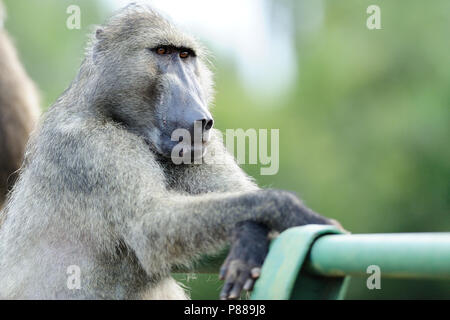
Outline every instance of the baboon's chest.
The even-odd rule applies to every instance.
[[[211,178],[207,175],[202,173],[202,165],[175,165],[171,163],[164,163],[162,166],[164,172],[166,188],[171,191],[175,191],[180,193],[184,193],[193,195],[202,194],[212,190],[208,190],[208,179]]]

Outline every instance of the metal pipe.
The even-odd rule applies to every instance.
[[[314,273],[327,276],[342,276],[346,275],[363,276],[368,276],[367,268],[372,265],[379,266],[382,277],[411,278],[450,278],[450,233],[405,233],[401,234],[357,234],[325,235],[317,239],[311,248],[307,266],[308,270]]]

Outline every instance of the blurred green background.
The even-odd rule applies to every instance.
[[[217,97],[213,111],[218,128],[271,128],[280,129],[280,170],[276,176],[260,176],[258,166],[243,166],[261,185],[296,191],[310,207],[321,213],[339,220],[349,230],[355,233],[450,231],[450,151],[448,142],[450,134],[450,1],[369,1],[361,0],[333,1],[261,0],[271,13],[284,12],[284,15],[270,15],[270,27],[275,28],[284,22],[287,13],[291,22],[289,38],[295,52],[294,77],[286,88],[266,99],[262,88],[259,96],[257,87],[250,90],[240,74],[239,66],[228,52],[212,49],[217,86]],[[6,27],[14,40],[26,69],[40,89],[43,109],[47,109],[69,84],[75,75],[81,62],[88,33],[112,13],[107,1],[77,0],[4,0],[8,13]],[[364,279],[352,279],[348,299],[377,299],[450,298],[450,281],[382,280],[382,290],[367,290]],[[213,276],[199,276],[201,281],[191,281],[193,298],[217,298],[221,283]],[[378,3],[382,12],[382,30],[367,30],[366,25],[366,7]],[[81,30],[66,29],[66,9],[72,3],[81,7]],[[302,27],[311,6],[321,18],[314,28]],[[284,55],[276,46],[270,50],[275,61]],[[267,83],[283,75],[268,72]],[[259,69],[264,73],[265,64]]]

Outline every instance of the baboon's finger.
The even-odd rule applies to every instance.
[[[236,282],[228,297],[228,299],[233,300],[235,300],[239,298],[243,287],[242,283],[238,282],[237,284]]]
[[[220,299],[223,300],[224,300],[228,299],[230,291],[233,288],[234,282],[230,281],[231,282],[225,282],[225,283],[220,294]]]
[[[250,277],[250,276],[249,272],[242,271],[235,282],[233,287],[229,295],[229,299],[237,299],[239,298],[242,291],[244,285]]]
[[[222,299],[227,299],[229,296],[232,289],[238,278],[242,266],[242,262],[237,260],[233,260],[224,268],[223,272],[223,276],[225,280],[225,283],[221,292],[220,297]]]
[[[228,270],[228,266],[227,262],[226,264],[224,263],[221,267],[219,273],[219,278],[220,280],[224,280],[227,272]]]
[[[243,288],[246,291],[252,291],[254,287],[255,281],[255,280],[250,278],[249,280],[248,278]]]

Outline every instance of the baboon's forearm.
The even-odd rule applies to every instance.
[[[160,202],[158,213],[153,212],[138,218],[129,220],[125,232],[125,240],[135,251],[142,264],[150,267],[159,265],[163,261],[170,264],[187,263],[200,254],[209,253],[223,245],[229,237],[231,229],[238,223],[247,220],[259,222],[266,225],[273,230],[282,231],[290,227],[308,224],[331,224],[328,219],[317,214],[301,204],[300,200],[288,192],[272,190],[262,190],[244,193],[212,194],[205,196],[179,196],[155,200],[151,203]]]

